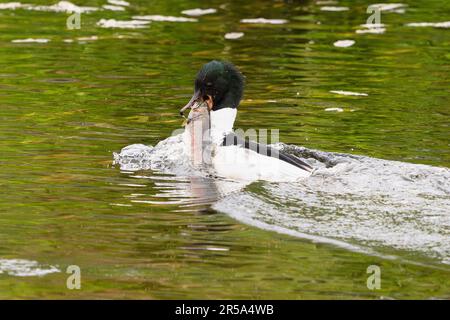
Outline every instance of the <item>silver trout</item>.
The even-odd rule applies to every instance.
[[[185,122],[184,142],[186,152],[189,156],[191,161],[194,166],[198,166],[210,163],[210,113],[206,102],[198,102],[193,105]]]

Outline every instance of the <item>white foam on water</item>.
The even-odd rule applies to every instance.
[[[345,111],[341,108],[335,107],[331,107],[333,108],[328,108],[324,109],[324,111],[331,112],[341,112]]]
[[[111,5],[104,5],[101,7],[107,10],[116,11],[125,11],[125,8],[121,6]]]
[[[368,29],[375,28],[373,29],[381,28],[385,28],[386,25],[382,23],[373,23],[369,24],[361,24],[360,26],[364,28],[370,28]]]
[[[317,5],[325,5],[338,4],[338,1],[332,0],[319,0],[314,3]]]
[[[132,207],[132,205],[130,204],[112,203],[108,203],[113,206],[124,207]]]
[[[288,20],[284,19],[273,19],[259,18],[255,18],[253,19],[241,19],[240,21],[241,23],[258,24],[284,24],[288,22]]]
[[[51,41],[49,39],[39,38],[36,39],[32,38],[29,38],[25,39],[16,39],[11,41],[11,42],[16,43],[47,43]]]
[[[225,39],[231,40],[238,39],[244,36],[244,33],[240,32],[229,32],[231,33],[226,33],[224,36]]]
[[[32,5],[27,5],[25,9],[40,11],[60,12],[73,13],[87,13],[99,10],[100,9],[96,7],[78,6],[68,1],[61,1],[53,5],[47,6],[49,5],[40,5],[36,6]]]
[[[221,247],[205,247],[206,250],[213,251],[229,251],[229,248]]]
[[[38,11],[60,12],[73,13],[87,13],[99,10],[100,9],[96,7],[78,6],[68,1],[61,1],[57,3],[52,5],[43,5],[23,4],[19,2],[14,2],[4,3],[0,4],[0,9],[8,9],[13,10],[18,9],[22,9]]]
[[[329,92],[341,95],[354,96],[368,96],[368,94],[366,93],[353,92],[349,91],[337,90],[332,90]]]
[[[252,196],[246,195],[240,196],[235,193],[213,204],[214,209],[228,214],[235,219],[246,224],[266,230],[288,235],[312,241],[312,242],[329,244],[352,251],[373,255],[378,255],[376,252],[366,247],[351,244],[347,242],[325,237],[315,235],[281,227],[275,224],[266,222],[253,214],[264,204],[260,203],[256,204]],[[256,210],[252,210],[242,206],[237,205],[237,203],[242,201],[246,201],[251,202]],[[388,258],[393,259],[394,257],[385,256]]]
[[[136,29],[143,28],[147,27],[150,22],[151,21],[135,20],[125,20],[105,19],[101,19],[101,20],[97,22],[97,25],[103,28],[110,28],[131,29]]]
[[[85,37],[78,37],[77,40],[80,41],[95,41],[99,39],[98,36],[93,35],[95,36]]]
[[[447,21],[443,22],[428,22],[410,23],[406,24],[406,26],[413,27],[426,27],[445,28],[450,28],[450,21]]]
[[[129,6],[130,4],[129,2],[121,0],[107,0],[107,2],[113,5],[120,6]]]
[[[153,15],[146,15],[144,16],[135,16],[131,17],[134,19],[141,20],[153,21],[164,22],[197,22],[198,20],[194,18],[178,17],[173,16]]]
[[[407,5],[402,3],[378,3],[376,4],[372,4],[367,8],[376,9],[377,9],[384,12],[388,12],[403,13],[405,12]]]
[[[161,141],[155,146],[148,146],[141,144],[134,144],[124,147],[120,153],[113,153],[114,159],[114,164],[119,165],[121,170],[131,172],[142,170],[154,170],[163,173],[175,174],[181,176],[207,176],[209,173],[199,171],[192,166],[185,153],[185,147],[183,138],[183,134],[171,136],[166,139]]]
[[[450,169],[341,154],[326,153],[293,146],[287,148],[299,155],[314,157],[321,160],[315,164],[317,169],[309,179],[295,183],[262,184],[257,193],[251,189],[220,200],[213,208],[227,213],[239,220],[267,225],[271,228],[283,233],[303,233],[308,235],[322,237],[321,242],[335,240],[381,252],[400,250],[427,256],[442,262],[450,259]]]
[[[336,12],[348,11],[349,9],[348,7],[338,6],[322,6],[324,7],[320,7],[320,9],[321,11]]]
[[[356,30],[356,33],[359,34],[382,34],[387,30],[384,28],[374,28],[370,29],[360,29]]]
[[[335,42],[332,44],[336,47],[342,47],[344,48],[353,46],[355,43],[355,41],[353,40],[339,40]]]
[[[194,8],[196,9],[191,9],[182,11],[181,13],[186,15],[193,16],[199,16],[216,13],[217,11],[217,9],[212,8],[204,9],[198,8]]]
[[[23,5],[19,2],[11,2],[7,3],[0,3],[0,10],[7,9],[14,10],[23,7]]]
[[[359,29],[355,31],[358,34],[383,34],[386,30],[385,25],[383,24],[379,24],[373,23],[375,24],[365,24],[359,25],[364,28],[363,29]]]
[[[53,273],[61,272],[57,267],[49,265],[50,266],[45,266],[41,265],[36,261],[27,260],[23,259],[0,259],[0,274],[4,273],[13,276],[23,277],[36,276],[42,276]]]

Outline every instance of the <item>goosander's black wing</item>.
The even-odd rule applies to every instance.
[[[234,145],[243,147],[254,151],[262,155],[273,157],[279,159],[306,171],[311,172],[314,168],[299,158],[295,156],[279,150],[270,147],[264,144],[257,143],[249,140],[250,139],[244,139],[238,136],[234,133],[230,133],[225,136],[222,145],[225,146],[230,146]]]

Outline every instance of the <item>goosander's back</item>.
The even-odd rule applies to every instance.
[[[217,175],[223,177],[232,179],[249,181],[262,180],[274,182],[284,182],[295,181],[310,176],[311,172],[293,165],[278,158],[260,154],[253,150],[247,149],[242,146],[236,145],[218,146],[212,159],[212,165]]]

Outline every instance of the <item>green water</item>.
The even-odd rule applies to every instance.
[[[203,63],[215,58],[234,62],[246,76],[247,86],[236,124],[240,128],[279,128],[282,142],[323,150],[358,154],[387,159],[449,167],[450,30],[446,29],[406,27],[407,22],[440,22],[449,20],[450,5],[448,1],[406,1],[409,7],[404,14],[382,13],[381,18],[388,28],[384,34],[356,34],[355,30],[367,19],[366,9],[370,1],[340,1],[339,5],[351,7],[346,12],[324,12],[312,1],[291,2],[261,1],[203,2],[202,7],[218,8],[218,13],[199,17],[196,23],[154,22],[144,29],[103,29],[95,25],[100,18],[131,19],[132,15],[154,14],[180,16],[180,11],[199,7],[195,1],[154,1],[130,0],[131,6],[124,12],[101,11],[82,15],[82,27],[78,30],[66,30],[66,13],[0,10],[0,259],[24,259],[58,267],[62,272],[41,276],[20,277],[0,272],[0,298],[133,298],[156,299],[173,298],[272,299],[450,298],[450,272],[448,267],[437,268],[378,258],[250,227],[210,208],[208,204],[162,194],[157,179],[138,180],[112,166],[112,152],[134,143],[154,145],[182,125],[176,111],[191,97],[194,74]],[[366,268],[374,263],[382,268],[382,288],[372,291],[366,287]],[[81,266],[82,289],[67,290],[65,269],[70,265]],[[290,20],[284,25],[240,24],[239,19],[257,17]],[[342,90],[368,93],[367,98],[332,94],[330,90]],[[349,48],[334,48],[333,41],[353,38],[357,43]],[[48,38],[48,43],[11,43],[13,39]],[[145,194],[151,203],[129,203],[133,194]],[[239,40],[224,40],[226,32],[245,32]],[[101,6],[107,1],[76,1],[78,5]],[[96,41],[77,41],[76,37],[88,37],[97,35]],[[342,108],[344,112],[325,112],[325,108]],[[174,177],[161,176],[161,180],[177,181]],[[76,39],[72,44],[63,39]]]

